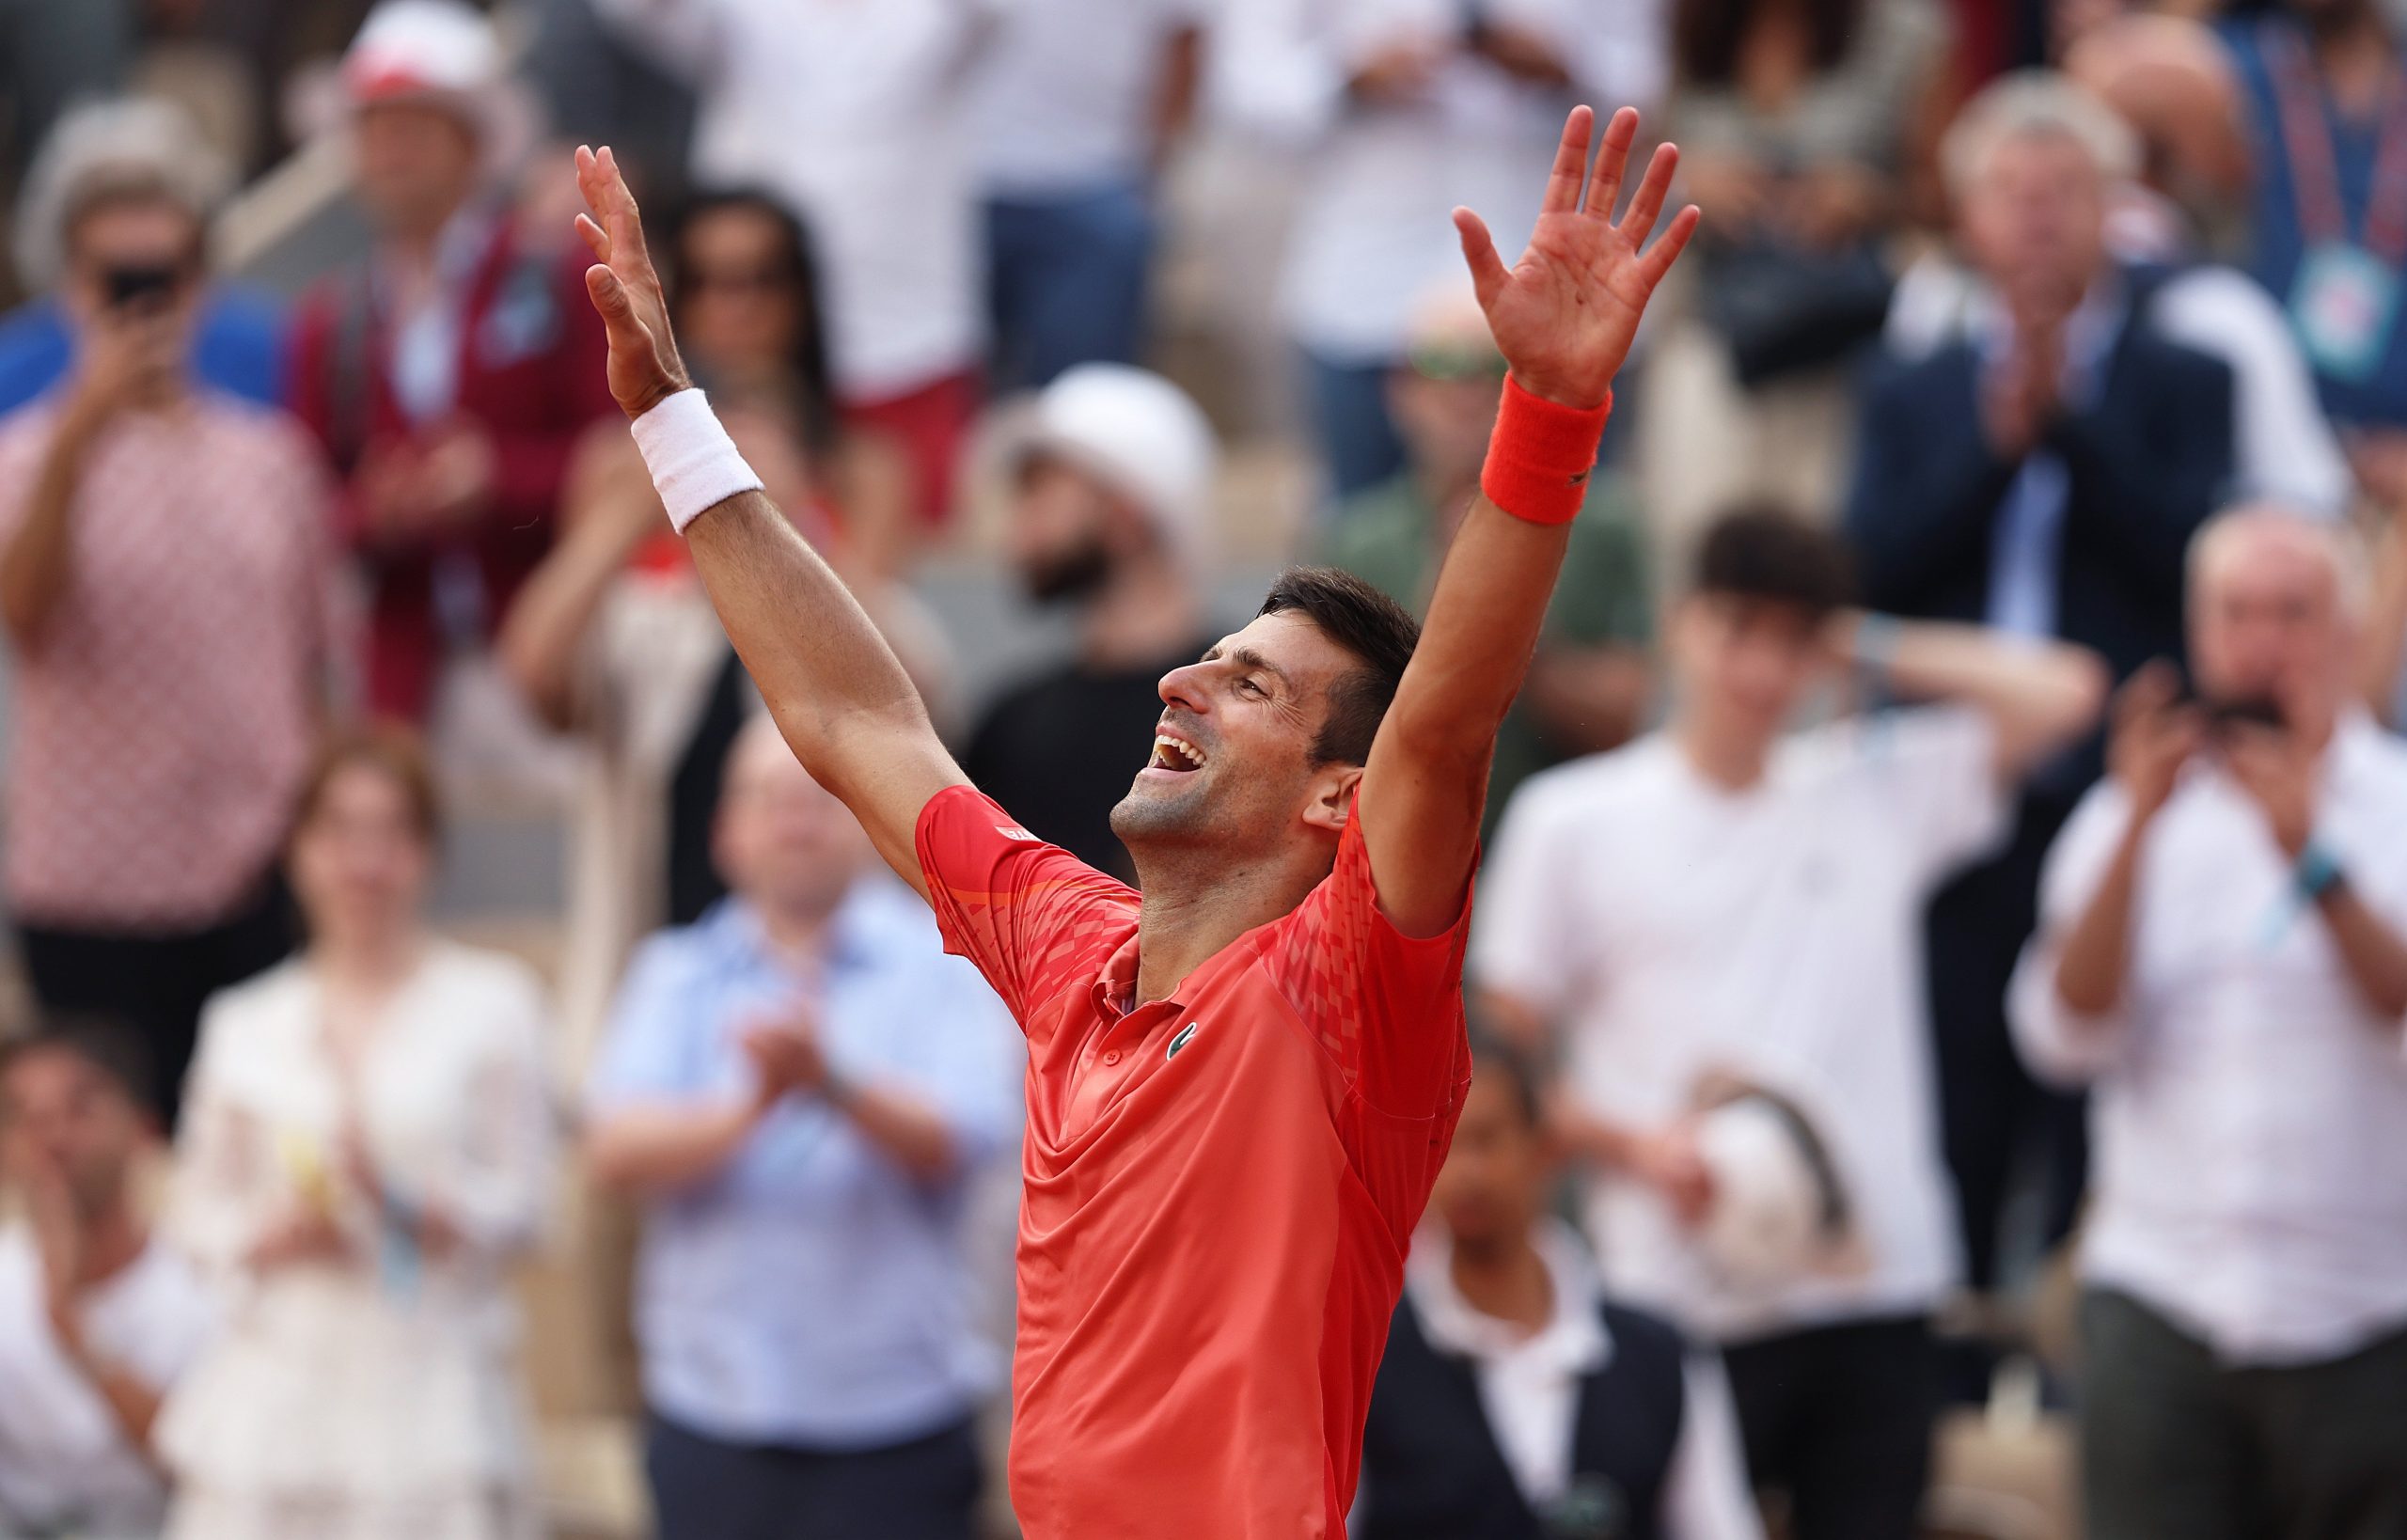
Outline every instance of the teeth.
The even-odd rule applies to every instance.
[[[1155,750],[1152,762],[1154,767],[1174,770],[1195,770],[1204,767],[1206,759],[1200,750],[1164,734],[1157,734],[1155,740]]]

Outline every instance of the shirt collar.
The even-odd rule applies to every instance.
[[[1406,1287],[1427,1340],[1439,1350],[1483,1362],[1512,1356],[1534,1356],[1565,1375],[1586,1375],[1601,1369],[1611,1358],[1612,1342],[1600,1313],[1602,1291],[1585,1244],[1565,1222],[1550,1217],[1537,1222],[1531,1242],[1548,1269],[1553,1299],[1550,1320],[1534,1334],[1476,1311],[1462,1296],[1451,1274],[1452,1243],[1442,1225],[1431,1220],[1415,1234],[1407,1265]]]

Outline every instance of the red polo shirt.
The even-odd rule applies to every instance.
[[[1242,935],[1185,978],[1171,998],[1130,1010],[1137,974],[1138,893],[1023,830],[992,800],[963,785],[937,794],[920,814],[916,845],[948,948],[978,965],[1026,1030],[1030,1046],[1010,1484],[1015,1513],[1030,1540],[1295,1540],[1340,1537],[1356,1480],[1364,1413],[1401,1282],[1403,1255],[1452,1136],[1469,1077],[1460,977],[1470,903],[1450,931],[1424,941],[1403,936],[1378,910],[1359,818],[1348,822],[1332,872],[1292,913]]]

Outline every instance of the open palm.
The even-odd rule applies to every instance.
[[[1682,209],[1651,249],[1644,246],[1663,206],[1677,162],[1677,149],[1668,143],[1657,149],[1621,222],[1612,220],[1640,118],[1634,108],[1620,109],[1609,123],[1592,178],[1587,174],[1594,114],[1583,105],[1569,114],[1529,245],[1513,267],[1505,267],[1483,221],[1467,208],[1454,213],[1476,292],[1496,343],[1522,388],[1547,399],[1583,409],[1602,402],[1631,344],[1646,304],[1696,228],[1700,214],[1693,205]]]

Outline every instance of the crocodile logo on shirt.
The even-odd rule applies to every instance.
[[[1199,1023],[1190,1022],[1177,1032],[1169,1042],[1166,1052],[1166,1060],[1174,1058],[1192,1039],[1198,1030]]]

